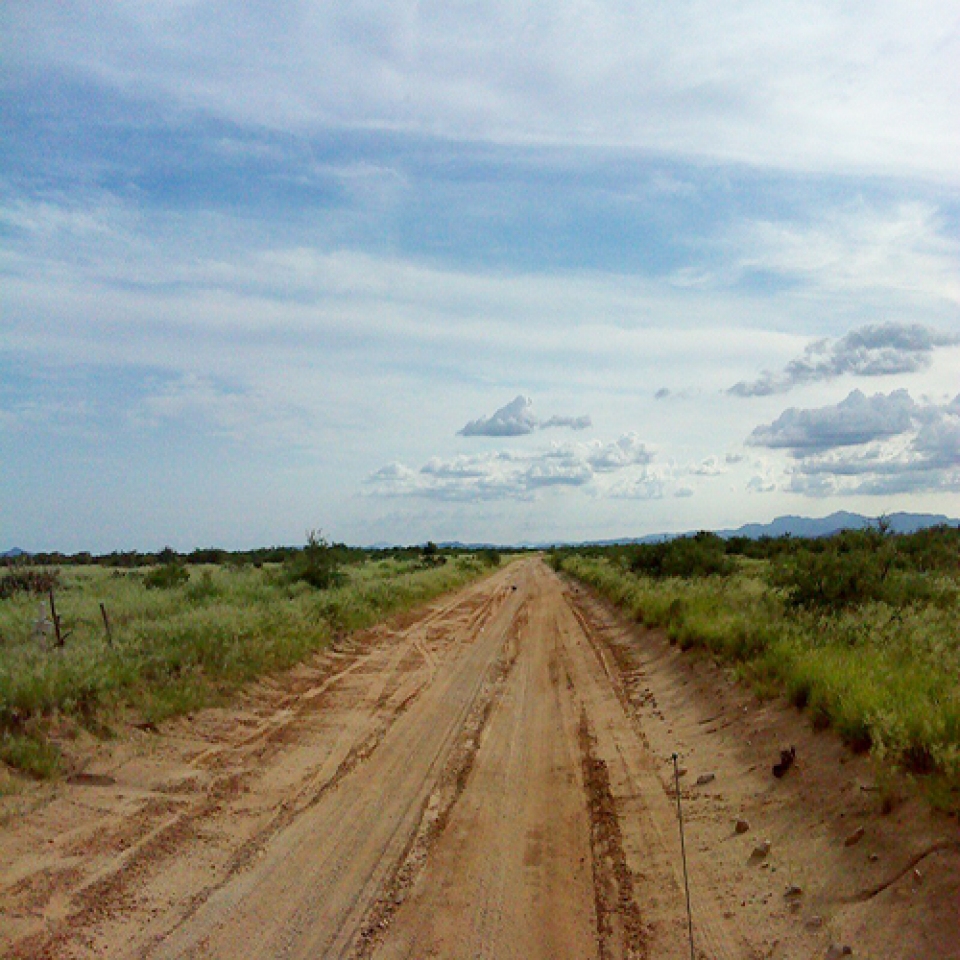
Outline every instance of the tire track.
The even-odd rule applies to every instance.
[[[591,841],[598,940],[601,960],[642,960],[647,957],[647,937],[640,910],[634,896],[634,879],[626,859],[617,807],[610,785],[610,778],[606,763],[597,756],[596,739],[591,730],[585,707],[581,709],[579,739],[584,784],[591,823]]]

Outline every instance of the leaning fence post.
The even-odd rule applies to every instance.
[[[99,605],[105,630],[106,638],[109,646],[113,646],[113,641],[112,632],[106,608],[104,603],[101,601]]]
[[[56,611],[55,602],[54,589],[51,585],[49,589],[49,598],[51,614],[51,618],[54,628],[57,646],[61,648],[64,644],[64,638],[61,629],[61,623],[60,618]]]
[[[683,867],[684,885],[686,893],[686,901],[688,924],[688,931],[691,960],[695,960],[695,953],[690,895],[682,813],[678,761],[678,754],[674,751],[672,758],[674,769],[674,776],[682,857]]]

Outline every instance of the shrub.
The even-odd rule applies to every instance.
[[[9,573],[0,578],[0,599],[8,599],[21,592],[39,594],[44,594],[59,584],[59,575],[56,570],[50,571],[20,570]]]
[[[291,583],[304,582],[319,590],[326,590],[338,585],[344,580],[336,552],[318,530],[310,530],[307,535],[307,543],[302,550],[285,563],[286,580]]]
[[[634,573],[643,574],[656,578],[681,577],[689,578],[732,574],[736,565],[726,554],[724,542],[714,534],[701,532],[692,537],[681,537],[660,543],[638,545],[630,561],[630,568]]]
[[[173,589],[184,585],[189,582],[190,574],[185,566],[175,562],[163,565],[154,569],[144,576],[144,585],[149,589]]]

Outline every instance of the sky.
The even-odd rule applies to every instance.
[[[6,0],[0,11],[0,547],[68,552],[303,543],[307,529],[348,544],[584,540],[732,527],[785,514],[928,512],[960,516],[960,8],[954,0],[728,0],[649,0],[264,2],[260,0]]]

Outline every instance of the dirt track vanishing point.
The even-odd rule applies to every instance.
[[[658,635],[623,621],[580,588],[564,583],[538,558],[528,558],[419,612],[354,637],[286,676],[261,683],[231,710],[213,710],[96,750],[86,771],[7,817],[0,834],[0,955],[13,957],[222,958],[688,958],[689,954],[670,754],[680,752],[697,951],[702,958],[823,958],[832,944],[851,944],[854,957],[960,957],[960,868],[956,824],[909,801],[888,815],[880,815],[867,759],[849,756],[829,733],[813,734],[800,714],[780,704],[760,704],[710,663],[688,660]],[[796,765],[781,779],[769,767],[790,744],[797,747]]]

